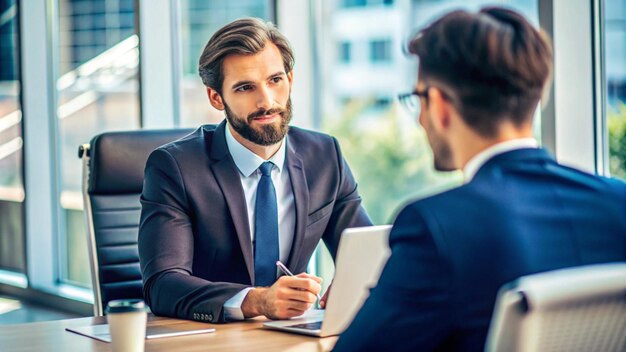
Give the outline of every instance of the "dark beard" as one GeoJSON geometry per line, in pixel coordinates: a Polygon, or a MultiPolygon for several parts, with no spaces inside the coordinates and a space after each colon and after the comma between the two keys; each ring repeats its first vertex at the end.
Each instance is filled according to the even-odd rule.
{"type": "Polygon", "coordinates": [[[449,171],[453,171],[457,169],[453,164],[452,152],[450,147],[443,139],[438,137],[430,136],[429,141],[433,154],[433,158],[434,166],[435,170],[445,172],[449,171]]]}
{"type": "Polygon", "coordinates": [[[292,111],[291,98],[289,98],[286,105],[285,109],[279,108],[274,108],[267,110],[258,110],[249,114],[245,119],[235,115],[224,101],[226,118],[228,122],[236,132],[244,138],[255,144],[265,146],[273,145],[278,143],[282,140],[289,130],[289,126],[292,116],[292,111]],[[256,129],[251,126],[253,119],[258,116],[275,114],[276,113],[280,114],[280,122],[278,126],[274,124],[261,125],[260,129],[256,129]]]}
{"type": "Polygon", "coordinates": [[[442,145],[438,150],[437,154],[433,148],[434,166],[435,170],[443,172],[453,171],[458,169],[452,165],[452,153],[447,145],[442,145]]]}

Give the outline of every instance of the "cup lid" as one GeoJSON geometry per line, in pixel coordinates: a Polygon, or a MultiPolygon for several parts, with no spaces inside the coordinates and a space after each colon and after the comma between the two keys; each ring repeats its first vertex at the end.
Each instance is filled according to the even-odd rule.
{"type": "Polygon", "coordinates": [[[115,313],[122,313],[135,312],[146,311],[144,301],[140,299],[119,299],[117,300],[113,300],[108,302],[105,312],[106,314],[115,313]]]}

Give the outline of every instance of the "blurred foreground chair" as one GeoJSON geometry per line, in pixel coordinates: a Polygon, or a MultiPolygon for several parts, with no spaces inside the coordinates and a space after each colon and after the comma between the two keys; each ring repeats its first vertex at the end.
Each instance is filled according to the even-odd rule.
{"type": "Polygon", "coordinates": [[[486,351],[505,351],[509,352],[522,351],[587,351],[622,352],[626,351],[626,263],[611,263],[562,269],[523,277],[502,287],[498,295],[486,346],[486,351]]]}
{"type": "Polygon", "coordinates": [[[189,129],[181,130],[143,130],[103,133],[94,137],[90,143],[79,147],[79,155],[83,164],[83,196],[88,234],[88,245],[94,297],[94,315],[101,316],[109,300],[124,298],[142,298],[142,281],[139,263],[137,241],[141,207],[139,199],[142,189],[145,164],[150,153],[158,147],[193,132],[189,129]]]}

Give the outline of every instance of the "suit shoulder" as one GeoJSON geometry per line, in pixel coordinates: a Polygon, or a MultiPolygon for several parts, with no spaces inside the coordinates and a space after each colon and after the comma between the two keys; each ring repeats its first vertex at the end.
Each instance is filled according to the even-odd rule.
{"type": "Polygon", "coordinates": [[[428,222],[428,220],[433,220],[431,216],[436,216],[440,210],[444,211],[447,204],[448,204],[455,199],[462,199],[459,193],[460,186],[452,189],[420,199],[410,201],[402,206],[394,222],[394,226],[398,224],[408,224],[417,222],[428,222]]]}
{"type": "Polygon", "coordinates": [[[191,152],[200,148],[204,148],[205,142],[207,138],[212,138],[216,127],[216,125],[203,125],[187,135],[183,137],[159,147],[157,150],[163,150],[173,155],[191,152]]]}
{"type": "Polygon", "coordinates": [[[314,146],[317,145],[324,147],[325,146],[334,146],[335,142],[335,138],[327,134],[321,132],[309,130],[297,127],[291,126],[290,125],[288,137],[291,142],[295,144],[305,144],[314,146]]]}
{"type": "Polygon", "coordinates": [[[626,205],[626,182],[623,180],[615,178],[612,178],[602,177],[602,179],[608,186],[611,190],[609,194],[616,194],[620,196],[621,196],[621,204],[626,205]]]}
{"type": "Polygon", "coordinates": [[[447,215],[451,207],[455,207],[460,203],[473,199],[476,192],[470,184],[463,184],[441,192],[420,199],[409,201],[403,205],[395,218],[394,224],[401,223],[413,223],[417,221],[431,225],[441,220],[440,217],[447,215]]]}
{"type": "Polygon", "coordinates": [[[622,192],[626,192],[626,183],[624,180],[613,177],[597,176],[596,177],[599,181],[600,182],[606,185],[606,186],[622,192]]]}
{"type": "Polygon", "coordinates": [[[321,158],[328,160],[335,160],[335,162],[339,162],[343,157],[337,140],[333,137],[327,134],[319,132],[307,130],[296,127],[290,127],[288,138],[288,146],[305,160],[318,160],[321,158]]]}
{"type": "MultiPolygon", "coordinates": [[[[444,243],[436,231],[432,231],[436,226],[437,220],[432,217],[433,213],[429,211],[431,202],[436,199],[436,196],[414,201],[405,205],[395,219],[392,230],[389,237],[389,242],[391,249],[399,245],[408,245],[420,243],[425,243],[424,241],[431,243],[436,247],[441,247],[444,243]]],[[[436,209],[434,214],[437,214],[436,209]]]]}
{"type": "Polygon", "coordinates": [[[623,180],[615,178],[603,178],[611,187],[615,187],[617,189],[621,190],[622,192],[626,192],[626,182],[623,180]]]}
{"type": "Polygon", "coordinates": [[[555,163],[555,170],[559,170],[560,175],[565,177],[571,181],[579,184],[584,187],[590,188],[598,192],[606,192],[610,194],[619,194],[623,197],[626,196],[626,182],[620,179],[596,175],[578,169],[555,163]]]}
{"type": "Polygon", "coordinates": [[[411,201],[404,206],[414,208],[414,211],[421,211],[424,209],[438,209],[440,206],[448,204],[456,199],[463,199],[475,192],[473,183],[469,183],[465,184],[461,184],[420,199],[411,201]]]}

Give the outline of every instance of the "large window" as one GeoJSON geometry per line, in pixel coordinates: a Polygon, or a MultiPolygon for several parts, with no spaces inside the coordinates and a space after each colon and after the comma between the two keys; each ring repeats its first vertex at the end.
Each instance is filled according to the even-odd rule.
{"type": "MultiPolygon", "coordinates": [[[[212,110],[197,72],[200,53],[215,30],[238,17],[252,16],[274,21],[294,46],[296,61],[293,94],[295,125],[321,130],[337,137],[359,184],[365,207],[376,224],[390,223],[404,203],[460,184],[460,173],[438,173],[433,170],[431,151],[417,119],[398,107],[396,94],[412,91],[418,64],[401,50],[412,32],[444,13],[457,8],[476,9],[484,5],[505,5],[518,10],[538,26],[538,0],[487,1],[483,0],[248,0],[226,1],[188,0],[90,0],[20,1],[24,21],[21,30],[23,56],[20,80],[17,0],[0,0],[0,277],[5,271],[28,272],[31,287],[47,289],[61,282],[90,286],[85,227],[81,195],[81,164],[76,155],[77,147],[102,131],[139,128],[142,124],[155,128],[190,127],[221,121],[224,113],[212,110]],[[139,118],[139,43],[137,23],[146,24],[145,18],[166,18],[171,21],[159,28],[142,28],[142,69],[154,67],[174,84],[144,84],[156,76],[153,70],[141,75],[144,113],[148,108],[166,111],[163,118],[148,112],[139,118]],[[158,35],[171,35],[170,40],[151,41],[155,29],[168,28],[158,35]],[[156,89],[169,99],[155,99],[147,90],[156,89]],[[168,54],[167,65],[157,64],[168,54]],[[42,239],[50,249],[40,250],[42,239]],[[49,162],[43,169],[35,161],[49,162]],[[158,16],[145,15],[155,8],[158,16]],[[20,100],[25,112],[23,125],[20,100]]],[[[607,109],[612,174],[626,178],[626,5],[623,0],[605,0],[607,109]]],[[[552,21],[561,37],[554,44],[586,44],[587,40],[576,41],[581,35],[562,36],[572,29],[558,27],[564,21],[552,21]]],[[[329,282],[332,263],[325,256],[317,256],[311,266],[329,282]]],[[[576,60],[589,56],[579,50],[556,53],[577,68],[591,67],[576,60]]],[[[559,105],[560,121],[553,129],[560,130],[564,124],[583,131],[559,105]]],[[[577,109],[586,96],[560,98],[554,99],[577,109]]],[[[563,20],[563,2],[545,1],[556,9],[556,17],[563,20]]],[[[580,76],[565,70],[560,79],[580,76]]],[[[561,91],[576,84],[558,84],[561,91]]],[[[558,133],[547,131],[546,136],[558,133]]]]}
{"type": "Polygon", "coordinates": [[[23,208],[24,192],[22,169],[23,147],[20,102],[18,32],[18,7],[15,0],[0,0],[0,269],[21,273],[25,273],[24,242],[23,208]]]}
{"type": "Polygon", "coordinates": [[[95,135],[106,131],[138,128],[140,123],[138,93],[138,38],[135,33],[134,0],[59,0],[59,55],[58,68],[59,76],[56,83],[58,100],[57,111],[57,130],[58,170],[60,189],[59,200],[61,209],[59,216],[60,249],[59,254],[60,280],[86,286],[91,285],[87,253],[86,234],[81,192],[82,172],[80,160],[76,157],[79,144],[87,143],[95,135]]]}
{"type": "MultiPolygon", "coordinates": [[[[417,75],[417,63],[402,52],[407,39],[415,31],[446,12],[460,8],[475,10],[486,4],[503,4],[518,10],[538,26],[538,5],[536,0],[499,1],[463,0],[345,1],[324,0],[320,17],[316,21],[321,64],[316,78],[320,87],[319,101],[313,104],[321,106],[321,120],[318,125],[325,131],[337,137],[347,160],[358,182],[364,205],[375,224],[392,224],[397,211],[408,201],[437,193],[461,183],[461,172],[441,173],[434,171],[431,151],[424,132],[417,122],[417,116],[411,116],[398,105],[396,98],[397,94],[412,91],[417,75]],[[345,47],[343,43],[351,43],[350,59],[346,60],[345,47]]],[[[325,286],[332,276],[333,266],[327,251],[318,251],[315,265],[317,273],[325,277],[325,286]]]]}
{"type": "Polygon", "coordinates": [[[626,179],[626,3],[622,0],[606,0],[605,5],[605,60],[607,91],[607,123],[609,139],[609,169],[612,176],[626,179]]]}
{"type": "Polygon", "coordinates": [[[206,90],[198,75],[198,61],[204,47],[215,31],[229,22],[241,17],[257,17],[272,21],[269,2],[264,0],[213,1],[199,0],[180,0],[182,45],[182,67],[183,73],[181,83],[182,97],[180,109],[181,113],[181,125],[187,127],[196,127],[203,124],[220,122],[224,117],[223,113],[212,108],[208,100],[206,90]]]}
{"type": "Polygon", "coordinates": [[[369,42],[370,50],[370,61],[373,63],[392,63],[392,54],[391,56],[392,51],[391,44],[392,46],[392,41],[388,39],[384,39],[382,40],[373,40],[369,42]]]}
{"type": "MultiPolygon", "coordinates": [[[[368,1],[358,2],[325,0],[323,4],[322,15],[316,23],[320,31],[318,46],[322,63],[317,78],[320,83],[322,118],[321,125],[324,130],[338,137],[348,161],[356,175],[366,208],[376,224],[392,223],[395,212],[403,202],[437,192],[444,188],[460,183],[459,173],[447,174],[438,173],[433,170],[430,150],[423,131],[416,121],[417,116],[410,116],[396,104],[396,94],[411,91],[416,78],[417,64],[403,53],[403,46],[413,30],[421,27],[440,15],[455,8],[475,9],[490,2],[477,0],[368,1]]],[[[537,0],[494,2],[516,8],[538,25],[537,0]]]]}

